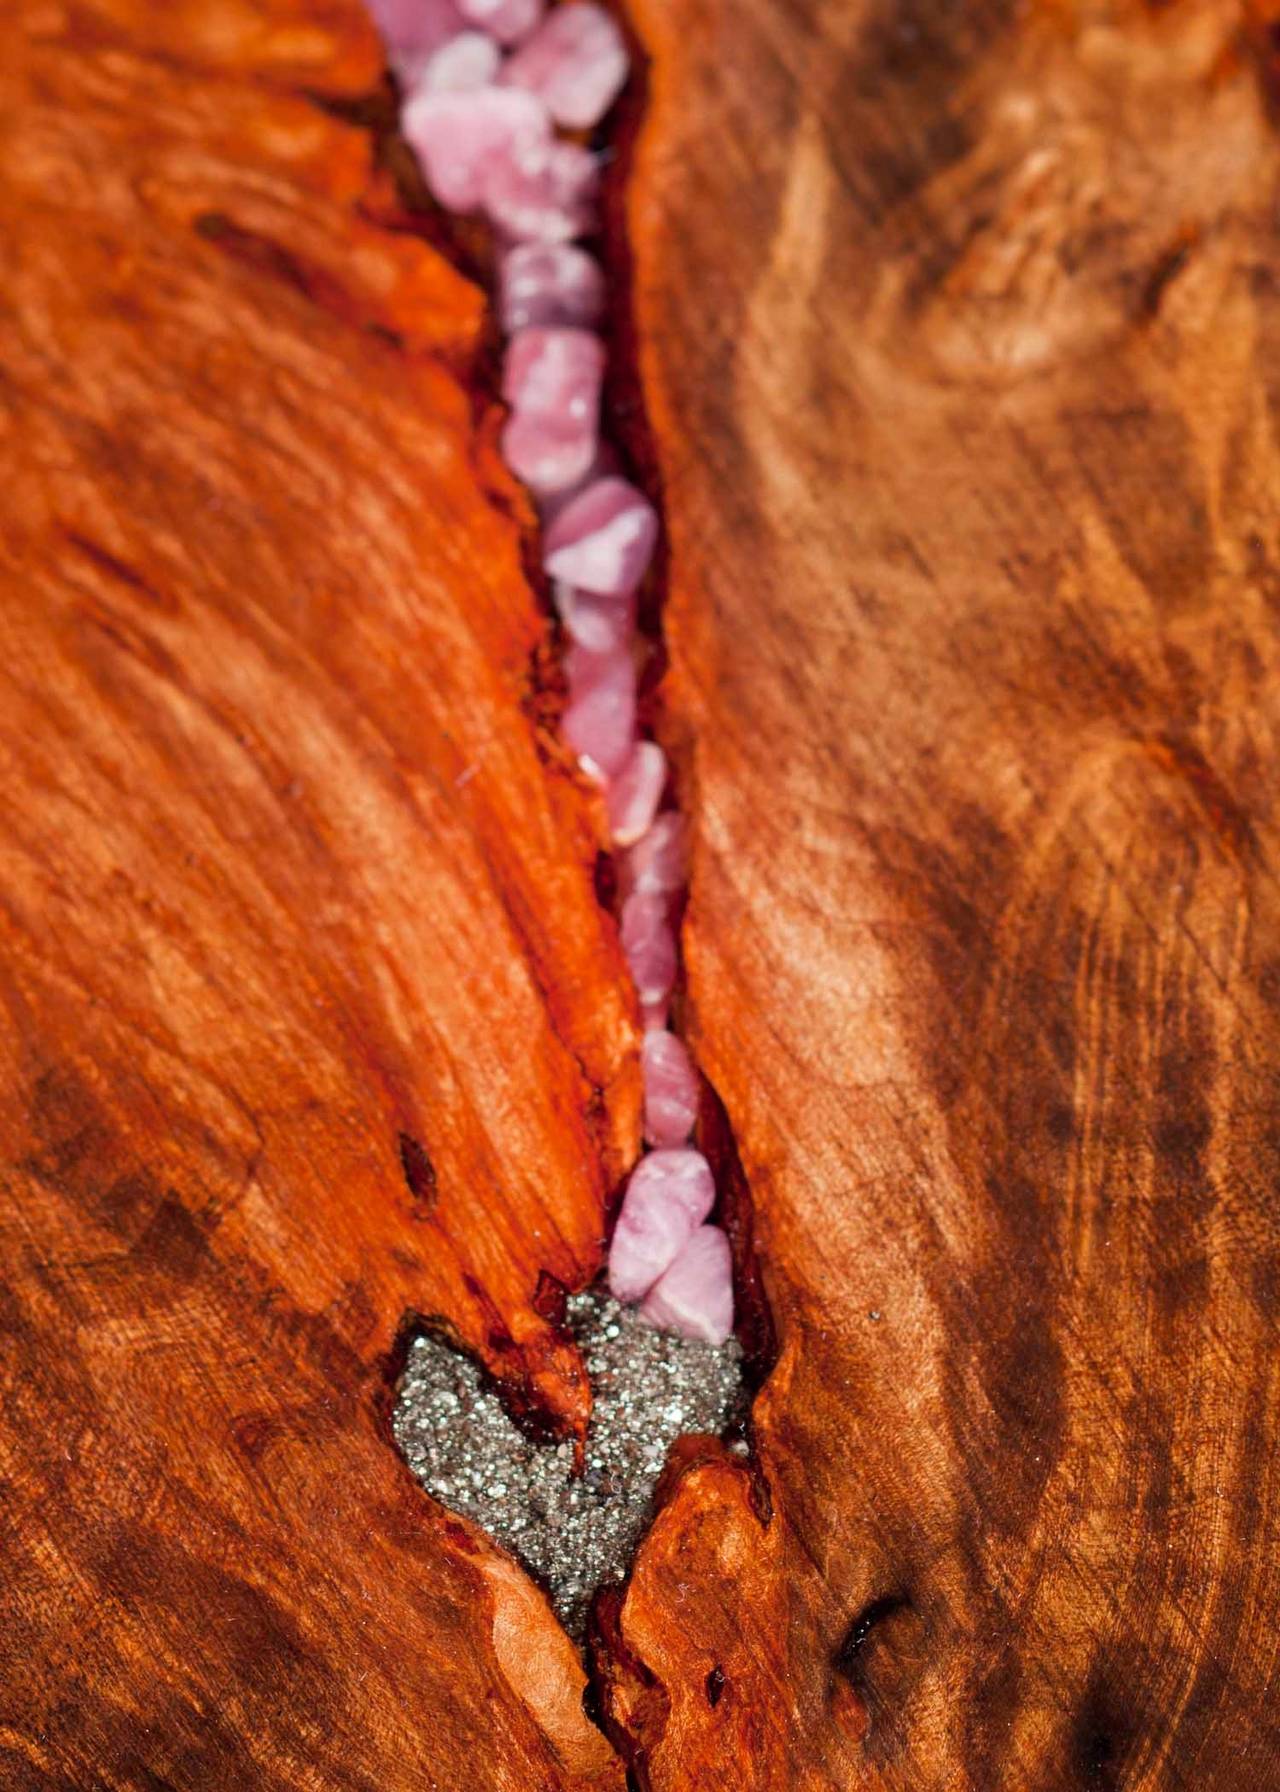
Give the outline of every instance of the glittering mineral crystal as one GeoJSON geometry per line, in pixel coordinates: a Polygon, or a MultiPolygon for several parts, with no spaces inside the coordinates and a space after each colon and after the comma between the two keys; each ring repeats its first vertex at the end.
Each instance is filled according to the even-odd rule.
{"type": "Polygon", "coordinates": [[[623,1578],[651,1511],[652,1491],[671,1441],[683,1432],[720,1433],[742,1418],[741,1353],[734,1339],[719,1348],[649,1327],[637,1314],[594,1292],[570,1297],[567,1316],[592,1381],[593,1412],[581,1478],[574,1475],[574,1444],[535,1445],[518,1429],[472,1363],[432,1336],[420,1337],[411,1345],[393,1416],[394,1435],[410,1467],[429,1494],[483,1527],[547,1585],[557,1612],[572,1634],[581,1636],[591,1595],[599,1585],[623,1578]]]}

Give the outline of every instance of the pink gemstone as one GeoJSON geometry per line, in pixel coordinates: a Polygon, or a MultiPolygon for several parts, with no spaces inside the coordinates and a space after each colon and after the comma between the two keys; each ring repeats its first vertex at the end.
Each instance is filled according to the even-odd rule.
{"type": "Polygon", "coordinates": [[[539,140],[504,158],[496,159],[487,172],[483,205],[494,224],[509,238],[517,242],[564,243],[589,232],[594,227],[601,172],[596,157],[579,144],[539,140]]]}
{"type": "Polygon", "coordinates": [[[408,71],[418,66],[434,51],[462,28],[461,16],[452,0],[368,0],[370,12],[391,57],[402,70],[408,71]]]}
{"type": "Polygon", "coordinates": [[[611,781],[607,796],[607,810],[612,844],[621,847],[631,845],[643,836],[653,821],[667,778],[666,758],[661,746],[651,741],[639,741],[627,764],[615,780],[611,781]]]}
{"type": "Polygon", "coordinates": [[[509,334],[531,325],[594,326],[603,315],[605,295],[604,276],[599,264],[585,250],[567,243],[528,243],[510,248],[500,263],[500,313],[503,332],[509,334]]]}
{"type": "Polygon", "coordinates": [[[567,742],[596,776],[616,776],[628,762],[634,742],[635,710],[635,669],[630,653],[624,649],[598,655],[576,645],[566,654],[565,664],[569,687],[569,701],[564,712],[562,730],[567,742]]]}
{"type": "Polygon", "coordinates": [[[667,1029],[670,1015],[670,999],[664,999],[658,1002],[640,1002],[641,1023],[645,1032],[667,1029]]]}
{"type": "Polygon", "coordinates": [[[632,892],[623,903],[620,920],[620,937],[624,953],[640,1000],[646,1003],[660,1002],[670,994],[676,980],[677,956],[668,898],[664,894],[632,892]]]}
{"type": "Polygon", "coordinates": [[[699,1092],[697,1077],[687,1050],[682,1041],[670,1032],[656,1030],[645,1033],[641,1057],[644,1090],[645,1139],[654,1146],[674,1146],[683,1144],[691,1134],[697,1117],[699,1092]]]}
{"type": "Polygon", "coordinates": [[[443,44],[428,57],[414,78],[412,91],[471,91],[491,84],[500,60],[500,53],[491,39],[478,31],[463,31],[443,44]]]}
{"type": "Polygon", "coordinates": [[[651,893],[672,896],[683,889],[687,880],[687,849],[683,817],[672,809],[659,815],[643,838],[621,855],[621,883],[625,893],[651,893]]]}
{"type": "Polygon", "coordinates": [[[549,141],[550,124],[544,108],[532,96],[515,89],[489,86],[467,91],[418,89],[411,95],[402,112],[402,131],[420,158],[428,187],[440,204],[455,212],[470,212],[481,206],[488,177],[495,165],[509,165],[511,158],[537,143],[549,141]]]}
{"type": "Polygon", "coordinates": [[[592,653],[609,653],[628,647],[635,634],[636,610],[634,600],[606,599],[578,592],[572,587],[558,584],[552,588],[555,607],[571,639],[592,653]]]}
{"type": "Polygon", "coordinates": [[[616,1298],[623,1301],[639,1300],[674,1260],[714,1205],[715,1189],[709,1165],[700,1153],[691,1149],[663,1149],[648,1154],[632,1172],[611,1243],[608,1264],[609,1285],[616,1298]]]}
{"type": "Polygon", "coordinates": [[[507,62],[502,80],[537,93],[558,124],[575,129],[590,128],[599,122],[626,82],[630,59],[620,31],[608,13],[590,0],[573,0],[552,10],[539,28],[507,62]]]}
{"type": "Polygon", "coordinates": [[[459,10],[467,21],[486,33],[490,38],[503,45],[512,44],[529,35],[542,18],[544,9],[543,0],[457,0],[459,10]]]}
{"type": "Polygon", "coordinates": [[[727,1236],[719,1227],[704,1225],[695,1230],[671,1264],[648,1293],[641,1310],[644,1318],[655,1326],[715,1345],[723,1344],[732,1333],[734,1312],[731,1253],[727,1236]]]}
{"type": "Polygon", "coordinates": [[[595,480],[560,509],[545,534],[543,564],[550,576],[601,595],[623,595],[637,588],[648,566],[657,539],[658,522],[651,504],[627,481],[614,475],[595,480]]]}
{"type": "Polygon", "coordinates": [[[515,333],[508,346],[503,375],[503,395],[514,411],[503,433],[503,455],[514,473],[541,494],[558,492],[582,479],[594,461],[598,439],[599,402],[605,354],[598,337],[579,329],[532,327],[515,333]]]}

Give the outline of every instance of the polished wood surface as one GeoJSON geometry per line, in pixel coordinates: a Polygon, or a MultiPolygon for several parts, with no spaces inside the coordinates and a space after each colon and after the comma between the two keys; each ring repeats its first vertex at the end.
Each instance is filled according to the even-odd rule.
{"type": "Polygon", "coordinates": [[[19,0],[0,21],[0,427],[0,1064],[1,1786],[28,1789],[386,1788],[817,1792],[848,1788],[1264,1788],[1279,1781],[1277,1424],[1280,662],[1280,256],[1271,20],[1216,0],[1104,5],[638,0],[631,22],[650,58],[613,195],[614,254],[634,276],[612,418],[663,499],[670,541],[660,722],[694,826],[687,1017],[752,1197],[730,1215],[741,1245],[754,1225],[778,1354],[755,1411],[753,1465],[704,1444],[681,1454],[626,1593],[601,1604],[592,1688],[536,1589],[411,1483],[384,1422],[397,1342],[415,1313],[451,1327],[541,1424],[582,1425],[582,1368],[547,1316],[597,1266],[606,1200],[636,1146],[635,1014],[595,876],[599,815],[554,739],[558,684],[527,562],[529,515],[498,465],[484,300],[397,188],[377,48],[353,0],[19,0]]]}
{"type": "Polygon", "coordinates": [[[192,4],[11,8],[0,30],[3,480],[0,609],[0,1065],[4,1590],[0,1620],[0,1785],[8,1788],[620,1788],[615,1754],[582,1712],[583,1670],[539,1593],[416,1489],[384,1425],[391,1352],[411,1314],[441,1316],[525,1402],[571,1426],[586,1410],[581,1365],[534,1306],[543,1277],[580,1283],[599,1261],[603,1194],[637,1144],[634,1026],[614,933],[593,895],[594,818],[559,756],[531,659],[547,630],[521,570],[518,497],[478,448],[472,370],[484,357],[482,295],[413,237],[369,220],[389,205],[364,129],[333,114],[378,87],[379,51],[355,6],[192,4]]]}
{"type": "Polygon", "coordinates": [[[1275,1624],[1280,1587],[1277,1415],[1280,727],[1277,150],[1271,36],[1229,4],[836,5],[642,0],[637,15],[654,54],[648,117],[629,184],[637,338],[672,539],[668,703],[698,826],[687,940],[697,1050],[726,1104],[752,1189],[782,1354],[755,1414],[767,1522],[745,1469],[713,1463],[688,1478],[645,1544],[616,1634],[616,1714],[655,1788],[1234,1787],[1280,1783],[1275,1624]]]}

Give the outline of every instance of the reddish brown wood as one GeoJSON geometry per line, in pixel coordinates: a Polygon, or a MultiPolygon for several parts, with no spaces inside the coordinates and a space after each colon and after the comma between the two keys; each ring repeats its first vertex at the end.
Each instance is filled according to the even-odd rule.
{"type": "Polygon", "coordinates": [[[1280,259],[1275,225],[1280,157],[1256,51],[1231,4],[835,5],[642,0],[636,15],[653,54],[648,113],[629,187],[638,340],[671,536],[669,727],[698,818],[688,945],[696,1045],[725,1102],[751,1182],[782,1355],[756,1411],[760,1482],[730,1461],[693,1471],[657,1521],[612,1631],[614,1720],[653,1792],[698,1788],[1239,1787],[1280,1783],[1275,1626],[1280,1585],[1280,1490],[1276,1478],[1280,905],[1277,900],[1280,259]]]}
{"type": "MultiPolygon", "coordinates": [[[[1263,1788],[1280,1778],[1276,1707],[1277,900],[1277,172],[1269,19],[1261,4],[826,5],[639,0],[650,100],[626,190],[638,363],[672,543],[665,729],[696,829],[688,1014],[749,1176],[781,1356],[756,1410],[756,1470],[705,1444],[682,1453],[626,1596],[601,1610],[600,1690],[617,1746],[649,1788],[1263,1788]]],[[[527,1580],[411,1486],[382,1425],[392,1342],[413,1311],[440,1316],[543,1414],[581,1423],[580,1369],[537,1309],[597,1264],[603,1197],[636,1143],[633,1011],[591,880],[596,820],[555,747],[543,621],[520,568],[522,505],[491,457],[481,296],[413,235],[372,155],[378,56],[353,0],[20,0],[0,22],[0,414],[9,451],[0,499],[0,1102],[5,1602],[0,1621],[0,1784],[17,1788],[618,1788],[624,1766],[582,1713],[582,1670],[527,1580]]]]}
{"type": "Polygon", "coordinates": [[[355,4],[24,4],[0,20],[1,414],[7,451],[0,497],[0,1067],[4,1592],[0,1622],[0,1785],[9,1788],[621,1788],[617,1758],[582,1710],[583,1670],[539,1593],[414,1486],[383,1428],[390,1351],[410,1313],[441,1314],[518,1394],[569,1425],[586,1410],[580,1363],[533,1308],[541,1273],[581,1284],[599,1263],[603,1193],[637,1145],[634,1021],[612,929],[594,900],[592,812],[561,764],[530,667],[546,629],[520,568],[519,500],[477,448],[470,370],[482,349],[483,297],[419,242],[366,220],[390,198],[370,177],[371,137],[325,108],[377,88],[378,50],[355,4]]]}

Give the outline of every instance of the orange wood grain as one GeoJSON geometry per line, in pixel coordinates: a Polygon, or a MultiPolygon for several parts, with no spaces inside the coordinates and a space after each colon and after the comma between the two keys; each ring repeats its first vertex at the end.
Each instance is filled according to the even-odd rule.
{"type": "Polygon", "coordinates": [[[595,819],[558,751],[532,667],[547,630],[521,569],[522,502],[478,451],[472,371],[484,353],[484,297],[420,241],[367,220],[389,197],[372,175],[370,137],[332,112],[381,80],[377,46],[355,5],[40,6],[32,0],[0,23],[1,425],[6,448],[0,510],[0,1066],[4,1593],[0,1631],[0,1783],[7,1787],[621,1787],[621,1768],[582,1710],[583,1669],[539,1592],[411,1482],[384,1429],[389,1353],[411,1314],[439,1316],[523,1401],[563,1427],[582,1424],[588,1396],[579,1358],[534,1307],[542,1276],[581,1285],[599,1263],[605,1192],[637,1148],[636,1026],[613,929],[594,898],[595,819]]]}
{"type": "Polygon", "coordinates": [[[1275,1472],[1280,910],[1276,879],[1280,733],[1277,144],[1263,69],[1231,4],[729,5],[641,0],[635,15],[652,54],[649,107],[628,185],[637,340],[671,537],[668,728],[697,817],[687,948],[695,1044],[726,1105],[754,1196],[781,1360],[755,1411],[764,1511],[743,1466],[707,1463],[687,1478],[649,1536],[611,1633],[614,1726],[649,1788],[759,1788],[1240,1787],[1280,1781],[1275,1623],[1280,1585],[1280,1489],[1275,1472]]]}

